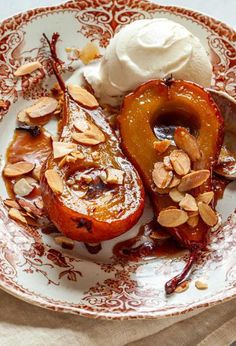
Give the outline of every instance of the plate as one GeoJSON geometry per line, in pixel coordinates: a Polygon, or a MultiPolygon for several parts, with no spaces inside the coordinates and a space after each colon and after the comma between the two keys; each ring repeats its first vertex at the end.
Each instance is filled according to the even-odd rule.
{"type": "MultiPolygon", "coordinates": [[[[138,231],[138,227],[151,218],[149,205],[138,225],[121,237],[102,243],[102,250],[96,255],[89,254],[84,245],[77,243],[73,251],[63,249],[54,242],[53,235],[42,234],[41,230],[34,230],[20,226],[10,219],[1,201],[0,208],[0,285],[3,290],[27,302],[57,311],[68,312],[90,317],[112,319],[132,319],[156,318],[185,313],[201,307],[207,307],[234,297],[236,293],[235,281],[236,277],[236,218],[234,213],[236,192],[236,183],[230,183],[225,191],[223,200],[219,201],[217,208],[222,215],[223,225],[217,232],[211,233],[209,249],[203,253],[194,269],[189,289],[185,292],[167,297],[164,292],[164,283],[183,268],[185,261],[185,253],[178,256],[160,257],[139,262],[127,262],[123,260],[116,260],[112,255],[112,248],[117,242],[130,238],[138,231]],[[204,277],[210,287],[204,291],[197,290],[194,285],[194,279],[204,277]]],[[[54,81],[48,58],[48,47],[42,37],[43,31],[50,36],[57,30],[61,36],[59,47],[59,55],[63,60],[67,59],[65,47],[81,47],[89,40],[95,41],[103,52],[113,34],[132,21],[145,18],[162,17],[168,18],[186,26],[194,35],[198,36],[210,55],[213,63],[214,73],[214,88],[236,96],[236,65],[235,52],[236,32],[224,24],[214,19],[193,11],[175,7],[167,7],[144,1],[128,0],[85,0],[72,1],[56,7],[35,9],[5,20],[0,27],[0,98],[7,101],[7,109],[2,111],[0,124],[1,140],[0,152],[1,156],[0,168],[4,166],[6,149],[12,137],[15,126],[16,113],[35,99],[45,94],[54,81]],[[23,78],[17,80],[13,74],[19,65],[35,59],[39,60],[45,69],[38,75],[37,80],[23,78]]],[[[0,192],[1,200],[7,196],[5,187],[1,177],[0,184],[0,192]]],[[[66,76],[70,76],[74,68],[67,60],[66,76]]]]}

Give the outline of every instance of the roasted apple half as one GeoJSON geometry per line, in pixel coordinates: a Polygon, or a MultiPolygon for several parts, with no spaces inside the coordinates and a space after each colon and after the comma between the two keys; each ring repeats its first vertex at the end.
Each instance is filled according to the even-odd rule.
{"type": "Polygon", "coordinates": [[[54,71],[64,95],[64,106],[58,139],[52,142],[53,149],[52,153],[46,161],[41,172],[41,187],[44,204],[51,220],[61,232],[70,238],[88,243],[95,243],[116,237],[128,230],[135,224],[143,211],[144,203],[144,192],[141,180],[132,164],[125,158],[119,146],[118,139],[106,121],[94,96],[78,86],[66,86],[60,76],[58,70],[60,62],[56,55],[55,45],[58,37],[55,33],[50,44],[54,71]]]}
{"type": "Polygon", "coordinates": [[[207,235],[209,228],[215,225],[218,219],[214,209],[214,193],[212,183],[212,169],[218,158],[223,138],[223,119],[216,105],[208,92],[198,85],[189,82],[177,80],[153,80],[141,86],[135,91],[126,97],[119,118],[119,123],[124,151],[139,172],[150,194],[156,216],[159,224],[169,232],[185,247],[190,248],[191,255],[183,273],[166,284],[167,293],[173,292],[179,282],[183,280],[195,259],[200,249],[204,249],[207,242],[207,235]]]}

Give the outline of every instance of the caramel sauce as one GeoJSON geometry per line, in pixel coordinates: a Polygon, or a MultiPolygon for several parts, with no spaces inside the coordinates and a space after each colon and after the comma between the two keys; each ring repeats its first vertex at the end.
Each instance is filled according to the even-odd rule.
{"type": "Polygon", "coordinates": [[[147,258],[157,257],[164,256],[170,256],[178,254],[182,249],[175,239],[169,237],[168,232],[160,227],[154,220],[153,220],[148,223],[141,226],[137,235],[134,237],[116,244],[113,249],[114,255],[118,257],[124,257],[128,260],[134,261],[138,261],[147,258]],[[155,240],[155,234],[157,238],[155,240]]]}

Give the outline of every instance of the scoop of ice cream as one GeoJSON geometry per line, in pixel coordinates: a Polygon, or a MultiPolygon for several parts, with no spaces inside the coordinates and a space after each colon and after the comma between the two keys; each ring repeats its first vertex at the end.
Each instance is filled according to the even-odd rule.
{"type": "Polygon", "coordinates": [[[124,95],[131,91],[139,85],[151,79],[160,79],[172,74],[174,78],[192,81],[206,87],[210,87],[212,75],[212,67],[208,56],[199,39],[192,34],[184,26],[167,19],[162,18],[158,19],[148,19],[136,21],[126,26],[115,35],[111,40],[99,65],[89,67],[84,74],[86,79],[92,87],[97,97],[104,103],[108,103],[114,105],[118,104],[124,95]]]}

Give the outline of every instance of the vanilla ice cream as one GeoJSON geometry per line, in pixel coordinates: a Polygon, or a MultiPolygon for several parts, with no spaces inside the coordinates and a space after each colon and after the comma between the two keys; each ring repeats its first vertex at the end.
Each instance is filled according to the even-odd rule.
{"type": "Polygon", "coordinates": [[[195,82],[205,87],[209,87],[211,83],[212,73],[212,67],[207,53],[198,38],[196,37],[183,26],[170,20],[163,18],[156,19],[148,19],[136,21],[126,26],[115,35],[111,40],[102,59],[99,64],[90,66],[85,70],[84,75],[86,79],[92,87],[96,95],[102,103],[107,103],[112,105],[116,105],[120,103],[124,95],[131,91],[139,85],[152,79],[160,79],[172,74],[175,79],[183,79],[195,82]]]}

